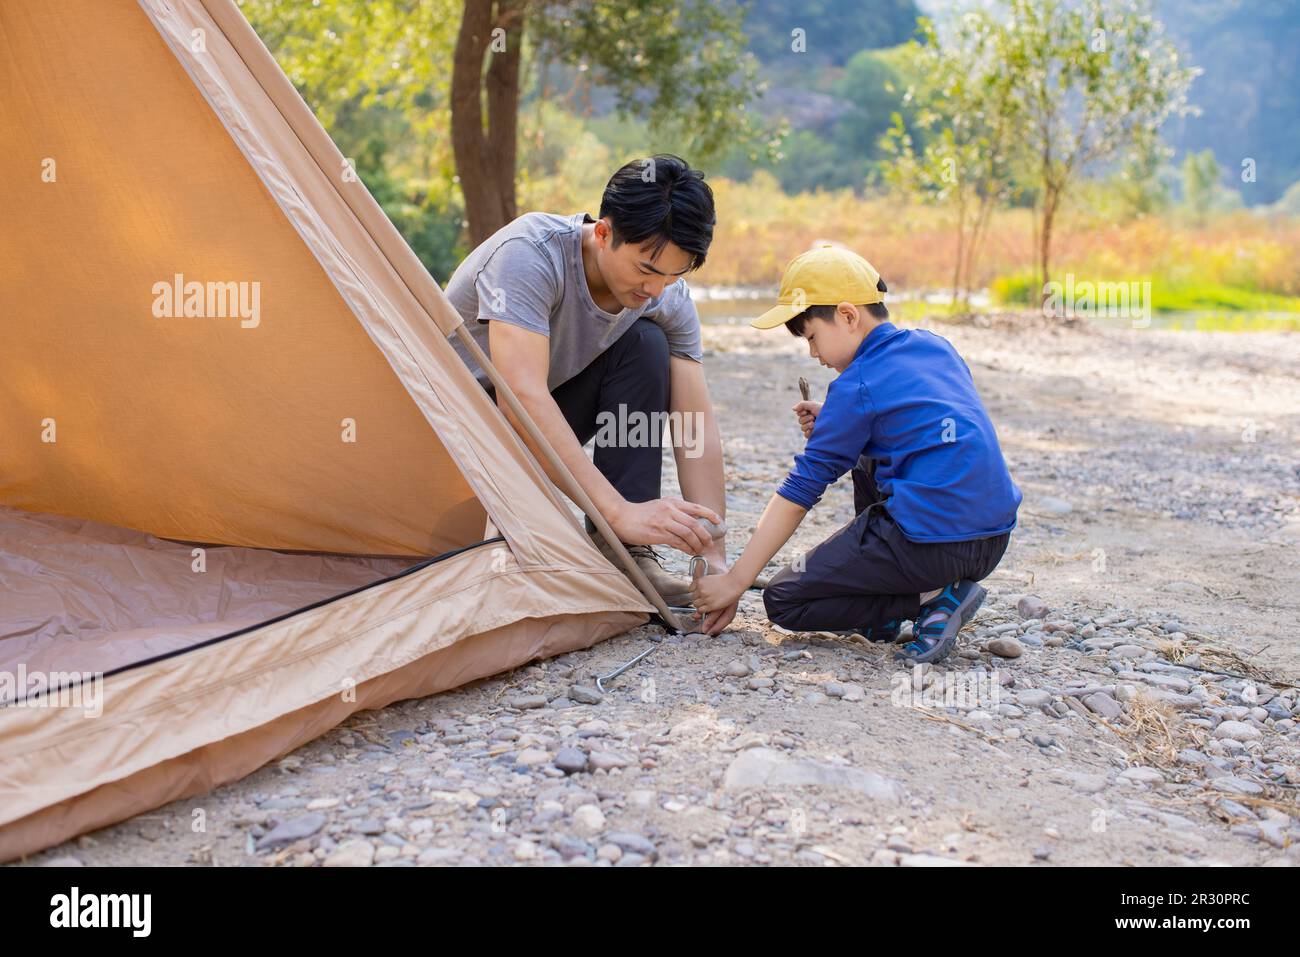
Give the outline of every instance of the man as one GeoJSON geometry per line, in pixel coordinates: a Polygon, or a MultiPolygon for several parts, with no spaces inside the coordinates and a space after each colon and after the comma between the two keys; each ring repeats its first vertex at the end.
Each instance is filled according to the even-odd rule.
{"type": "MultiPolygon", "coordinates": [[[[725,537],[712,535],[702,519],[723,526],[725,502],[721,441],[703,370],[699,318],[682,277],[704,263],[715,223],[713,195],[703,176],[674,155],[630,162],[615,173],[604,190],[599,216],[528,213],[499,230],[460,264],[445,292],[518,399],[664,599],[673,606],[690,602],[690,582],[666,573],[651,546],[666,545],[708,558],[711,572],[725,570],[725,537]],[[683,499],[661,497],[661,434],[664,421],[674,424],[674,455],[683,499]],[[588,459],[582,445],[595,437],[594,459],[588,459]]],[[[703,627],[716,635],[734,618],[735,605],[710,614],[703,627]]],[[[457,348],[487,388],[487,379],[457,342],[457,348]]],[[[503,405],[516,430],[528,441],[524,430],[503,405]]],[[[596,544],[610,558],[608,546],[595,535],[596,544]]]]}

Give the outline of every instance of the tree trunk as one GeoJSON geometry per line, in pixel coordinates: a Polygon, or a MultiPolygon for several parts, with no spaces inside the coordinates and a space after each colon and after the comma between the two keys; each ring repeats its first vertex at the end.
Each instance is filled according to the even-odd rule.
{"type": "Polygon", "coordinates": [[[1039,240],[1039,268],[1041,273],[1042,281],[1040,288],[1040,307],[1045,304],[1048,296],[1047,286],[1050,281],[1050,260],[1053,223],[1057,205],[1057,194],[1055,190],[1049,187],[1044,193],[1039,240]]]}
{"type": "Polygon", "coordinates": [[[465,0],[461,26],[454,53],[451,92],[451,120],[453,155],[464,201],[471,243],[477,246],[516,216],[515,177],[518,117],[519,71],[526,0],[465,0]],[[505,30],[505,50],[493,48],[493,29],[505,30]],[[490,51],[491,60],[485,75],[484,58],[490,51]],[[487,88],[485,129],[484,84],[487,88]]]}
{"type": "Polygon", "coordinates": [[[958,200],[957,234],[957,244],[954,273],[952,283],[951,306],[954,310],[958,308],[962,289],[962,268],[966,225],[965,220],[965,202],[963,198],[958,200]]]}

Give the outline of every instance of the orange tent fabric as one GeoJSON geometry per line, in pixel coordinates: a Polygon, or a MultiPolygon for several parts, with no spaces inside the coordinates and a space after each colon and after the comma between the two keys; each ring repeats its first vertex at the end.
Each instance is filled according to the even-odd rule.
{"type": "Polygon", "coordinates": [[[355,710],[436,691],[606,638],[645,620],[650,605],[592,546],[544,474],[445,339],[460,321],[229,0],[8,0],[0,9],[0,205],[6,220],[0,236],[0,435],[0,767],[0,859],[10,858],[235,778],[323,732],[355,710]]]}

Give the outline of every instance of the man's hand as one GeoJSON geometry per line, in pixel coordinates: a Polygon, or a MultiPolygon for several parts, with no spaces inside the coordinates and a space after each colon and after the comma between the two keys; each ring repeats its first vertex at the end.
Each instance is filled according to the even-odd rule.
{"type": "Polygon", "coordinates": [[[629,544],[664,544],[691,555],[701,554],[713,546],[713,539],[697,519],[704,518],[721,525],[722,519],[713,510],[699,504],[678,498],[663,498],[641,503],[626,503],[611,517],[610,524],[622,542],[629,544]]]}
{"type": "Polygon", "coordinates": [[[820,413],[823,403],[808,400],[804,400],[795,404],[792,409],[796,415],[805,440],[810,438],[817,417],[820,413]]]}

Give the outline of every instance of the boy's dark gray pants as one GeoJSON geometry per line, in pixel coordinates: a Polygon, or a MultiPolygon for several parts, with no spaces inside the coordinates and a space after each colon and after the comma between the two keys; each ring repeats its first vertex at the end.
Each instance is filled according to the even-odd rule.
{"type": "Polygon", "coordinates": [[[877,628],[891,621],[917,618],[920,594],[963,579],[982,580],[996,568],[1007,547],[1010,533],[971,541],[947,543],[917,543],[908,540],[883,507],[874,479],[874,462],[863,455],[852,471],[856,519],[774,576],[762,595],[770,621],[792,631],[835,631],[877,628]]]}

